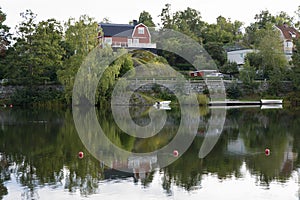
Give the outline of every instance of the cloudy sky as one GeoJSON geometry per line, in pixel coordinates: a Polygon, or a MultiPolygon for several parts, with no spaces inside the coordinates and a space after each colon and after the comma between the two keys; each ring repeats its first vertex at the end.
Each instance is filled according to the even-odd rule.
{"type": "Polygon", "coordinates": [[[83,0],[79,1],[73,0],[53,0],[49,1],[43,0],[1,0],[0,7],[2,7],[2,11],[7,14],[7,19],[6,24],[13,28],[21,21],[20,13],[25,11],[26,9],[30,9],[38,15],[38,20],[43,20],[51,18],[54,18],[60,21],[65,21],[70,17],[78,18],[81,14],[87,14],[99,21],[106,17],[110,19],[113,23],[127,23],[133,19],[137,19],[140,13],[144,10],[149,12],[154,19],[155,24],[160,22],[158,16],[166,3],[170,3],[172,11],[183,10],[188,7],[194,8],[200,12],[203,20],[210,23],[213,23],[217,17],[221,15],[232,20],[238,20],[243,22],[247,25],[252,22],[255,15],[266,9],[275,15],[282,11],[286,11],[289,15],[294,16],[297,9],[300,4],[299,0],[247,0],[191,0],[125,0],[83,0]]]}

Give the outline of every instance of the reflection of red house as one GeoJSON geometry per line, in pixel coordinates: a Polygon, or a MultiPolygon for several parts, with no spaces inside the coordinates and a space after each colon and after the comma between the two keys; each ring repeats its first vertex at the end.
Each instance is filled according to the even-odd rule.
{"type": "Polygon", "coordinates": [[[143,24],[142,23],[138,24],[134,20],[134,25],[124,24],[118,24],[100,23],[99,26],[102,30],[103,34],[98,37],[101,39],[103,45],[108,44],[112,46],[113,47],[134,48],[156,48],[156,44],[155,43],[151,43],[151,35],[149,31],[148,27],[143,24]]]}

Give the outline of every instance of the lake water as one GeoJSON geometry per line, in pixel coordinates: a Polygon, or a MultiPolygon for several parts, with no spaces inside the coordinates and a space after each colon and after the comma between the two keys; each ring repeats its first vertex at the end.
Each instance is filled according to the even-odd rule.
{"type": "MultiPolygon", "coordinates": [[[[86,130],[87,134],[83,136],[79,134],[75,126],[73,116],[70,110],[28,110],[16,108],[3,108],[0,112],[0,153],[0,199],[10,200],[19,199],[102,199],[116,200],[125,199],[135,200],[144,199],[228,199],[232,200],[249,199],[292,200],[300,198],[300,160],[298,156],[300,149],[300,111],[295,110],[275,109],[245,108],[221,110],[212,121],[213,112],[219,112],[217,108],[212,109],[204,108],[194,111],[199,120],[199,126],[187,151],[181,152],[174,147],[174,152],[170,152],[167,156],[157,155],[143,158],[139,157],[128,157],[124,160],[116,158],[109,164],[100,160],[92,151],[101,152],[100,158],[105,156],[105,145],[101,139],[97,138],[87,125],[86,130]],[[208,132],[214,136],[209,141],[212,149],[207,148],[204,156],[200,156],[200,150],[204,145],[208,132]],[[144,167],[137,169],[136,163],[147,165],[149,171],[143,171],[144,167]],[[161,167],[166,159],[172,160],[172,164],[161,167]],[[81,150],[84,154],[83,159],[77,156],[81,150]],[[97,146],[87,146],[87,142],[93,142],[97,146]],[[270,149],[270,156],[265,155],[266,148],[270,149]],[[177,160],[176,153],[180,154],[177,160]]],[[[143,139],[127,135],[118,128],[110,111],[101,109],[97,110],[97,115],[99,123],[107,137],[119,147],[132,152],[150,152],[168,145],[180,128],[181,116],[185,116],[179,108],[173,108],[166,111],[167,116],[164,128],[155,136],[143,139]]],[[[148,108],[135,107],[130,110],[133,120],[136,124],[145,125],[149,124],[148,108]]],[[[90,121],[86,113],[82,120],[90,121]]]]}

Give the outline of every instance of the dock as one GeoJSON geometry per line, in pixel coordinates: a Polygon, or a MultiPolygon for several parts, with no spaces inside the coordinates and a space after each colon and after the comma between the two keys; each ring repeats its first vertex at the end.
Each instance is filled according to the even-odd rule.
{"type": "Polygon", "coordinates": [[[210,106],[241,106],[260,105],[262,104],[261,101],[211,101],[207,104],[210,106]]]}

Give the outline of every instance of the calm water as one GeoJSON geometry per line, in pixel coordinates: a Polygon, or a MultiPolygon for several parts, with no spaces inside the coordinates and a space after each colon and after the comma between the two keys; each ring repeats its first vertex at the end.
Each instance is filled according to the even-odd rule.
{"type": "MultiPolygon", "coordinates": [[[[16,108],[0,110],[0,170],[0,199],[12,200],[19,199],[134,199],[241,199],[299,199],[300,189],[300,159],[298,155],[300,148],[300,112],[292,110],[262,110],[258,108],[244,108],[227,110],[223,129],[213,149],[203,158],[199,159],[199,152],[209,128],[209,121],[214,110],[204,108],[200,110],[200,121],[197,134],[188,150],[177,160],[169,166],[161,168],[157,164],[151,172],[144,173],[135,171],[125,172],[115,170],[111,167],[126,168],[128,164],[117,159],[108,167],[88,152],[78,134],[75,127],[72,114],[69,110],[49,111],[41,110],[23,110],[16,108]],[[270,156],[266,156],[264,151],[268,147],[271,151],[270,156]],[[79,151],[84,151],[84,156],[81,160],[78,156],[79,151]]],[[[164,128],[159,134],[147,139],[138,139],[124,134],[116,125],[110,112],[103,110],[98,110],[98,117],[100,124],[107,136],[119,147],[135,152],[148,152],[162,147],[170,142],[178,130],[180,119],[180,109],[167,110],[168,117],[164,128]]],[[[131,110],[133,120],[138,124],[145,124],[150,123],[146,108],[137,108],[131,110]]],[[[90,132],[86,137],[91,138],[90,132]]],[[[99,146],[103,145],[100,140],[99,146]]]]}

